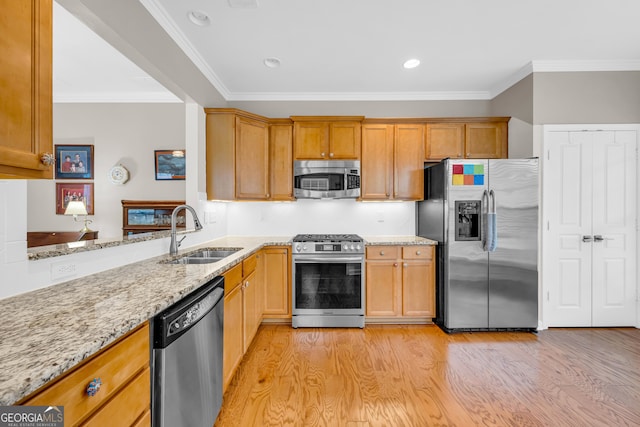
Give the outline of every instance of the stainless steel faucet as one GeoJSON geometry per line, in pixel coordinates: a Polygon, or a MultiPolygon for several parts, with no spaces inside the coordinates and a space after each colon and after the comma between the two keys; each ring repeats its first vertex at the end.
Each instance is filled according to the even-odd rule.
{"type": "Polygon", "coordinates": [[[198,218],[195,210],[191,206],[184,204],[176,207],[173,211],[171,217],[171,235],[170,248],[169,255],[177,255],[179,246],[186,236],[184,236],[179,240],[177,240],[177,232],[176,227],[177,219],[177,215],[180,210],[186,209],[190,211],[193,217],[194,225],[196,231],[203,228],[198,218]]]}

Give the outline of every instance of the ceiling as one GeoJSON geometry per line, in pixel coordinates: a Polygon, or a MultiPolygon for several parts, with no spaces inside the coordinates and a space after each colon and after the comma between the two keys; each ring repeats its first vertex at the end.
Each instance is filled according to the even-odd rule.
{"type": "MultiPolygon", "coordinates": [[[[390,100],[490,99],[532,71],[640,70],[640,24],[640,2],[636,0],[541,0],[528,2],[507,0],[190,0],[138,0],[224,100],[390,100]],[[191,10],[208,17],[207,26],[196,25],[188,18],[191,10]],[[403,69],[403,62],[411,58],[419,59],[422,63],[415,69],[403,69]],[[265,58],[278,58],[281,66],[274,68],[264,66],[265,58]]],[[[56,5],[54,16],[54,98],[65,99],[113,98],[138,99],[145,96],[152,100],[167,102],[179,100],[62,8],[56,5]]],[[[74,0],[88,5],[93,0],[74,0]]]]}

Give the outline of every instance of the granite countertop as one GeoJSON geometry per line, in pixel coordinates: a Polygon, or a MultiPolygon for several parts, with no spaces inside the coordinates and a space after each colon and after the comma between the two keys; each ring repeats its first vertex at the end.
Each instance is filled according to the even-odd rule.
{"type": "MultiPolygon", "coordinates": [[[[277,245],[290,245],[292,236],[273,237],[224,237],[182,250],[176,257],[163,255],[12,297],[0,300],[0,311],[4,314],[0,328],[0,405],[11,405],[108,345],[217,275],[221,274],[264,246],[277,245]],[[161,262],[176,258],[203,247],[228,248],[243,248],[215,264],[167,264],[161,262]]],[[[431,245],[437,243],[428,239],[412,236],[365,237],[365,245],[431,245]]],[[[47,257],[64,255],[76,250],[63,245],[42,249],[47,257]]],[[[40,259],[35,255],[30,259],[40,259]]]]}

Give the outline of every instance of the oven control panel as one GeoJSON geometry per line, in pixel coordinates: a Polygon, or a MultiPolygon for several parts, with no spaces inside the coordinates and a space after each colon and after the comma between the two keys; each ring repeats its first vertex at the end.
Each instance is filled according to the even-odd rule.
{"type": "Polygon", "coordinates": [[[364,253],[364,247],[363,243],[353,242],[334,243],[314,242],[294,242],[293,247],[294,253],[314,253],[318,254],[325,253],[364,253]]]}

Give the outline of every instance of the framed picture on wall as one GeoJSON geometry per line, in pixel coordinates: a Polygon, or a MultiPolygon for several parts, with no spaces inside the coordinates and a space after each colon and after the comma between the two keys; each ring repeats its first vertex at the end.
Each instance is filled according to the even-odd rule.
{"type": "Polygon", "coordinates": [[[185,180],[186,172],[186,150],[154,150],[155,157],[155,180],[185,180]]]}
{"type": "Polygon", "coordinates": [[[86,206],[88,215],[94,215],[94,183],[56,183],[56,214],[60,215],[64,215],[66,209],[70,201],[82,201],[86,206]]]}
{"type": "Polygon", "coordinates": [[[94,179],[94,145],[55,145],[55,156],[56,160],[55,179],[94,179]]]}

